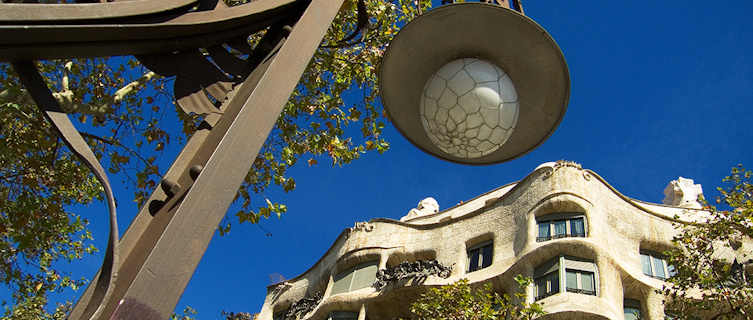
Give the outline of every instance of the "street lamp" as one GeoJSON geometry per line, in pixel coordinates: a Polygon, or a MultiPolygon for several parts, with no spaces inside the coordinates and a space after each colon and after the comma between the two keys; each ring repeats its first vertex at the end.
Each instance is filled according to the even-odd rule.
{"type": "MultiPolygon", "coordinates": [[[[210,110],[220,118],[207,118],[166,173],[162,185],[184,186],[162,192],[159,188],[147,200],[163,202],[152,213],[145,205],[121,239],[114,233],[103,266],[72,310],[69,319],[164,319],[170,315],[259,151],[344,0],[281,0],[255,1],[229,8],[223,1],[171,0],[167,4],[163,1],[141,0],[120,2],[53,4],[0,4],[0,38],[4,40],[0,53],[0,61],[11,61],[27,89],[70,149],[95,171],[103,171],[84,140],[63,112],[35,67],[34,59],[134,54],[164,75],[176,76],[176,101],[189,110],[210,110]],[[248,47],[248,35],[264,29],[268,30],[257,46],[248,47]],[[232,92],[228,91],[231,74],[240,78],[232,92]],[[228,47],[245,54],[245,58],[229,55],[228,47]]],[[[514,11],[489,4],[469,3],[443,6],[417,18],[403,28],[390,45],[379,74],[384,106],[397,129],[419,148],[441,158],[461,163],[484,164],[500,162],[520,156],[543,142],[562,119],[569,96],[569,76],[562,53],[547,32],[530,19],[514,11]]],[[[117,230],[114,205],[115,200],[108,192],[113,230],[117,230]]],[[[109,184],[103,172],[96,175],[108,191],[109,184]]]]}
{"type": "Polygon", "coordinates": [[[483,3],[460,3],[441,6],[418,17],[403,27],[390,44],[385,54],[380,71],[380,87],[383,105],[396,128],[410,141],[420,149],[442,159],[465,164],[490,164],[502,162],[521,156],[541,144],[554,131],[564,115],[569,98],[569,74],[565,60],[558,46],[549,34],[533,20],[515,11],[501,6],[483,3]]]}

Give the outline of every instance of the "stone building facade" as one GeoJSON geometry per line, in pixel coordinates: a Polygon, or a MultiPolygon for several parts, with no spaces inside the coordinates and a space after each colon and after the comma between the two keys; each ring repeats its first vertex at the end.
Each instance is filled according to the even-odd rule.
{"type": "Polygon", "coordinates": [[[639,312],[641,319],[663,319],[662,296],[656,293],[672,270],[659,253],[669,248],[675,231],[672,224],[676,216],[689,221],[702,218],[704,213],[694,201],[701,189],[687,180],[675,182],[676,188],[667,188],[665,201],[674,205],[654,204],[625,197],[595,173],[571,162],[560,161],[541,165],[520,181],[506,185],[451,208],[437,212],[436,201],[425,201],[400,221],[388,219],[374,219],[344,230],[322,258],[313,266],[297,277],[268,287],[268,291],[259,319],[391,319],[410,316],[408,306],[429,286],[448,284],[467,277],[471,284],[491,283],[496,291],[512,293],[517,290],[516,275],[520,274],[534,278],[535,284],[527,288],[529,299],[542,303],[547,314],[541,319],[626,319],[639,312]],[[390,282],[379,289],[374,284],[377,278],[384,279],[384,269],[394,270],[398,266],[419,269],[423,277],[390,282]]]}

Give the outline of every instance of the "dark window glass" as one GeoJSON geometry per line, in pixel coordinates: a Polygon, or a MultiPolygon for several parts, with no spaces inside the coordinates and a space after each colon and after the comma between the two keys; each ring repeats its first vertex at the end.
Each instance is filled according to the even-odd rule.
{"type": "Polygon", "coordinates": [[[551,239],[550,228],[550,223],[548,222],[540,222],[538,226],[539,227],[539,231],[537,240],[540,241],[544,241],[549,240],[551,239]]]}
{"type": "Polygon", "coordinates": [[[468,255],[468,268],[467,272],[472,272],[480,269],[485,268],[491,265],[493,261],[493,242],[488,242],[475,247],[474,247],[467,251],[468,255]]]}
{"type": "Polygon", "coordinates": [[[542,299],[549,296],[554,294],[559,293],[559,279],[558,272],[556,271],[535,279],[535,283],[537,288],[536,297],[537,300],[542,299]]]}
{"type": "Polygon", "coordinates": [[[550,220],[545,217],[537,221],[538,229],[537,242],[547,241],[553,239],[568,237],[585,237],[587,232],[586,231],[585,218],[581,215],[564,213],[552,215],[550,219],[561,219],[559,220],[550,220]]]}
{"type": "Polygon", "coordinates": [[[285,313],[286,315],[287,310],[283,310],[283,311],[278,312],[273,315],[273,320],[283,320],[285,317],[285,313]]]}
{"type": "Polygon", "coordinates": [[[555,237],[562,237],[566,236],[567,233],[566,228],[566,223],[563,219],[559,221],[554,221],[554,233],[555,237]]]}
{"type": "Polygon", "coordinates": [[[485,268],[491,265],[492,261],[492,257],[493,251],[492,245],[488,245],[481,248],[482,250],[482,263],[481,268],[485,268]]]}
{"type": "Polygon", "coordinates": [[[551,295],[559,292],[559,274],[558,272],[554,272],[549,275],[550,291],[551,295]]]}
{"type": "Polygon", "coordinates": [[[547,278],[545,277],[541,277],[543,278],[536,279],[535,284],[536,282],[537,292],[537,300],[542,298],[545,297],[548,290],[547,283],[547,278]]]}
{"type": "Polygon", "coordinates": [[[596,295],[596,283],[595,272],[596,266],[590,261],[574,257],[564,257],[560,256],[536,268],[534,273],[535,277],[534,281],[536,286],[536,300],[543,299],[550,295],[555,294],[560,292],[560,281],[564,282],[564,286],[563,290],[567,292],[591,295],[596,295]],[[564,275],[564,279],[559,278],[560,274],[564,275]],[[568,267],[563,270],[564,265],[568,267]]]}
{"type": "Polygon", "coordinates": [[[479,269],[479,257],[480,259],[479,251],[481,251],[477,248],[470,251],[469,252],[470,261],[469,266],[469,272],[471,272],[479,269]]]}

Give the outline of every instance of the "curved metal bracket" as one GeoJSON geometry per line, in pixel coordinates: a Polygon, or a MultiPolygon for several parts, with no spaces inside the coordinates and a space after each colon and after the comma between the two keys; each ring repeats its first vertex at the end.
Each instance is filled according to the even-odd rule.
{"type": "Polygon", "coordinates": [[[112,189],[104,169],[83,138],[73,125],[67,115],[63,112],[39,73],[33,61],[13,62],[13,67],[18,74],[23,84],[29,91],[37,106],[42,110],[45,117],[52,125],[72,152],[89,168],[104,188],[109,210],[110,234],[104,261],[98,275],[89,286],[94,288],[91,298],[86,306],[87,313],[93,318],[97,318],[103,313],[103,306],[111,300],[115,282],[118,276],[119,262],[119,249],[117,244],[119,240],[115,200],[112,189]]]}

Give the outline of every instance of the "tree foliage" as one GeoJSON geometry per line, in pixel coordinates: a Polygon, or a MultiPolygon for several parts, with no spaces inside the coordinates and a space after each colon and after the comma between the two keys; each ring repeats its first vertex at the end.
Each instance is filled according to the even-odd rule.
{"type": "MultiPolygon", "coordinates": [[[[295,189],[295,178],[288,175],[288,169],[303,159],[308,166],[315,166],[323,157],[334,166],[342,166],[359,158],[366,152],[385,152],[390,145],[381,135],[385,122],[385,116],[379,103],[378,92],[377,70],[387,44],[401,26],[417,15],[417,10],[412,1],[398,0],[391,1],[377,0],[364,0],[363,6],[358,6],[358,0],[346,0],[344,6],[334,20],[323,41],[313,57],[274,128],[256,159],[239,192],[240,211],[235,213],[241,223],[248,221],[254,223],[273,214],[282,215],[287,209],[284,205],[268,200],[253,202],[252,195],[262,193],[272,184],[278,185],[286,192],[295,189]],[[359,13],[364,10],[368,17],[365,25],[359,23],[359,13]],[[356,35],[354,39],[344,40],[356,35]]],[[[426,7],[430,1],[422,1],[426,7]]],[[[259,35],[251,41],[259,40],[259,35]]],[[[224,228],[229,226],[225,221],[224,228]]]]}
{"type": "MultiPolygon", "coordinates": [[[[62,272],[56,267],[63,261],[71,262],[97,250],[91,245],[92,236],[86,228],[88,221],[70,210],[71,205],[87,205],[102,198],[103,189],[89,171],[67,148],[41,114],[9,65],[0,63],[0,140],[0,215],[0,278],[12,292],[12,304],[5,309],[5,316],[20,319],[61,318],[70,305],[61,305],[51,313],[44,310],[48,294],[70,288],[75,290],[85,284],[85,280],[62,272]]],[[[74,115],[80,129],[97,156],[109,161],[109,172],[116,173],[128,170],[136,175],[157,175],[158,169],[154,163],[155,153],[170,139],[159,127],[160,115],[149,106],[154,97],[136,93],[147,85],[156,93],[163,82],[149,72],[131,63],[117,63],[113,60],[93,59],[94,60],[51,61],[38,64],[61,107],[74,115]],[[119,141],[135,140],[127,145],[119,141]]],[[[123,175],[130,179],[134,175],[123,175]]]]}
{"type": "Polygon", "coordinates": [[[432,288],[411,305],[411,312],[419,319],[485,320],[503,319],[510,320],[532,319],[545,313],[540,304],[527,302],[526,288],[531,285],[532,280],[519,275],[514,278],[519,287],[519,291],[512,296],[506,293],[501,295],[492,289],[491,284],[487,284],[477,289],[472,288],[466,279],[462,279],[454,283],[437,288],[432,288]]]}
{"type": "MultiPolygon", "coordinates": [[[[426,7],[431,1],[379,0],[347,0],[312,60],[239,190],[236,200],[241,209],[234,213],[240,223],[247,222],[255,223],[273,214],[280,216],[287,210],[286,205],[265,195],[271,185],[288,192],[295,188],[295,180],[287,171],[301,161],[312,167],[323,159],[338,167],[347,164],[368,152],[384,152],[390,145],[381,135],[385,119],[378,102],[376,70],[387,43],[402,25],[417,15],[417,4],[426,7]]],[[[5,316],[20,319],[61,318],[70,305],[62,304],[52,311],[46,308],[49,294],[79,288],[85,284],[85,280],[60,271],[59,263],[75,261],[97,250],[92,245],[92,236],[87,229],[88,221],[71,210],[73,205],[86,205],[102,199],[103,188],[62,142],[41,115],[9,64],[0,64],[0,158],[0,278],[13,293],[5,308],[5,316]]],[[[132,57],[38,62],[38,66],[55,98],[70,116],[95,153],[112,175],[124,181],[134,192],[134,200],[140,207],[159,181],[166,168],[160,168],[158,159],[170,144],[185,141],[196,129],[196,125],[203,115],[186,114],[172,103],[171,79],[161,77],[143,68],[132,57]]],[[[220,227],[221,233],[229,231],[231,221],[227,218],[220,227]]],[[[236,5],[247,0],[225,0],[236,5]]],[[[122,202],[130,197],[119,194],[117,198],[122,202]]],[[[260,38],[260,34],[250,38],[252,42],[260,38]]]]}
{"type": "Polygon", "coordinates": [[[197,311],[191,307],[190,306],[186,306],[181,312],[180,314],[176,313],[173,313],[170,318],[170,320],[196,320],[196,318],[194,317],[197,313],[197,311]]]}
{"type": "Polygon", "coordinates": [[[244,312],[230,312],[222,311],[221,313],[222,317],[226,320],[253,320],[257,319],[257,315],[255,314],[248,313],[244,312]]]}
{"type": "Polygon", "coordinates": [[[673,240],[675,248],[667,252],[669,264],[674,266],[676,273],[662,290],[667,297],[666,310],[678,319],[695,319],[700,316],[712,319],[753,319],[753,259],[742,245],[746,244],[749,252],[753,243],[753,173],[739,165],[731,169],[731,174],[722,180],[723,186],[718,188],[720,195],[715,201],[719,208],[701,199],[709,216],[705,222],[690,224],[675,224],[680,232],[673,240]]]}

